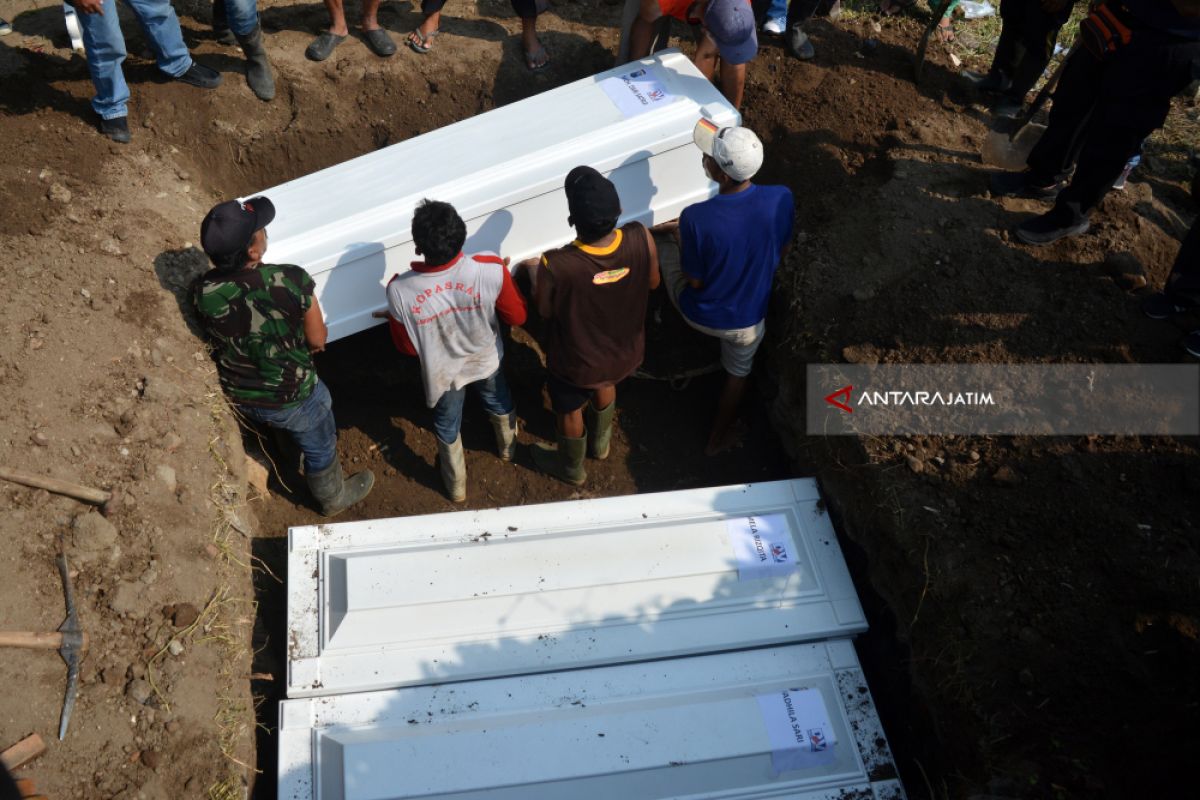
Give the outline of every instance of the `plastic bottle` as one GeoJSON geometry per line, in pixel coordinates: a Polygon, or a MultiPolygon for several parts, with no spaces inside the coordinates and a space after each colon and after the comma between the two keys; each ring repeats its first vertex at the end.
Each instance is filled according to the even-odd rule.
{"type": "Polygon", "coordinates": [[[962,0],[959,5],[966,19],[975,19],[993,16],[996,12],[995,7],[985,0],[981,2],[974,2],[971,0],[962,0]]]}

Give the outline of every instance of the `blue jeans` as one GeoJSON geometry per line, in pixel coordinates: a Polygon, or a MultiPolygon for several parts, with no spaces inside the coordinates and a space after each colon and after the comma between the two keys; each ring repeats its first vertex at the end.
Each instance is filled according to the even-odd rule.
{"type": "MultiPolygon", "coordinates": [[[[462,413],[467,387],[456,390],[449,390],[440,397],[433,409],[435,434],[443,443],[451,444],[458,438],[461,426],[462,413]]],[[[469,387],[474,387],[485,409],[492,415],[501,416],[512,413],[514,404],[501,366],[491,377],[469,384],[469,387]]]]}
{"type": "Polygon", "coordinates": [[[777,19],[781,21],[785,21],[787,14],[788,0],[772,0],[767,13],[767,19],[777,19]]]}
{"type": "Polygon", "coordinates": [[[234,34],[241,36],[250,34],[259,23],[256,0],[226,0],[226,17],[230,28],[234,34]]]}
{"type": "MultiPolygon", "coordinates": [[[[116,0],[103,0],[103,14],[77,14],[87,55],[87,62],[96,93],[91,106],[104,120],[127,116],[127,104],[130,94],[120,66],[127,56],[124,38],[119,23],[116,0]]],[[[178,19],[169,0],[124,0],[137,18],[154,53],[159,69],[171,77],[179,77],[191,67],[192,59],[183,40],[178,19]]]]}
{"type": "Polygon", "coordinates": [[[336,461],[336,426],[333,414],[331,397],[325,385],[318,379],[313,391],[307,399],[290,408],[274,409],[240,405],[238,409],[246,418],[288,431],[304,456],[305,473],[310,475],[325,469],[336,461]]]}

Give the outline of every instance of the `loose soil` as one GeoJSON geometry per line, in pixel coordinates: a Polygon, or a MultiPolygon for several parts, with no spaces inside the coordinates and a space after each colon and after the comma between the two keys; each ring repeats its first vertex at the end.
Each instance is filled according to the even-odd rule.
{"type": "MultiPolygon", "coordinates": [[[[874,21],[867,13],[811,25],[817,61],[800,64],[767,39],[748,77],[745,120],[767,143],[762,182],[786,182],[797,194],[797,241],[779,276],[739,448],[717,459],[701,455],[721,376],[700,373],[716,359],[711,343],[694,337],[659,296],[650,320],[646,377],[622,383],[614,452],[578,491],[533,472],[525,447],[510,466],[493,458],[487,424],[471,404],[464,423],[472,508],[807,476],[819,477],[873,625],[858,647],[912,797],[1159,797],[1183,785],[1186,764],[1197,752],[1200,464],[1196,439],[1067,437],[818,438],[803,431],[805,363],[1177,362],[1185,326],[1148,322],[1104,263],[1110,253],[1133,253],[1152,287],[1162,283],[1195,209],[1183,188],[1185,148],[1157,136],[1129,187],[1103,201],[1090,234],[1038,250],[1014,244],[1007,231],[1040,203],[990,198],[979,155],[987,111],[936,46],[919,89],[911,81],[911,52],[923,21],[919,15],[874,21]]],[[[211,41],[206,3],[176,2],[192,52],[226,74],[213,93],[161,81],[129,20],[132,146],[111,145],[92,130],[86,63],[67,48],[59,4],[0,0],[0,12],[17,30],[0,41],[0,101],[7,168],[0,170],[0,262],[9,299],[0,320],[0,464],[120,492],[107,523],[75,500],[0,483],[1,628],[54,630],[65,612],[54,560],[61,539],[71,563],[79,614],[92,639],[67,740],[54,739],[66,670],[53,652],[8,651],[0,669],[0,748],[36,730],[51,749],[21,771],[53,798],[273,797],[271,730],[281,682],[286,526],[318,520],[290,454],[251,430],[239,435],[181,298],[206,261],[193,245],[203,213],[215,201],[252,192],[612,66],[619,7],[594,0],[557,4],[541,22],[552,68],[533,76],[519,60],[519,24],[503,0],[450,7],[434,53],[377,59],[352,37],[324,64],[305,61],[302,49],[326,21],[320,4],[261,4],[280,96],[263,105],[244,86],[238,51],[211,41]],[[265,492],[247,488],[246,454],[272,469],[265,492]]],[[[378,488],[343,520],[446,511],[417,373],[377,329],[334,344],[317,364],[335,399],[343,464],[376,472],[378,488]]],[[[506,361],[526,444],[552,434],[539,348],[526,331],[514,330],[506,361]]],[[[416,8],[392,2],[379,17],[398,40],[419,21],[416,8]]],[[[1171,123],[1195,137],[1182,106],[1171,123]]]]}

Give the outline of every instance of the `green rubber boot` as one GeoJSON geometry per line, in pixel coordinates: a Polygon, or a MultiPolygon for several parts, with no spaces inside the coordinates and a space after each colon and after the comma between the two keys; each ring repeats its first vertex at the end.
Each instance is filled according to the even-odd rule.
{"type": "Polygon", "coordinates": [[[322,471],[306,475],[306,480],[312,494],[320,505],[322,516],[331,517],[340,513],[367,496],[374,485],[374,474],[369,470],[364,470],[345,479],[339,462],[335,460],[331,465],[322,471]]]}
{"type": "Polygon", "coordinates": [[[615,400],[602,410],[597,410],[589,400],[586,409],[586,423],[588,427],[588,432],[590,455],[597,460],[603,460],[608,458],[612,434],[615,411],[615,400]]]}
{"type": "Polygon", "coordinates": [[[560,434],[556,437],[557,447],[536,442],[532,450],[533,462],[539,470],[572,485],[578,486],[583,484],[587,477],[583,464],[587,448],[587,432],[583,436],[576,438],[566,437],[560,434]]]}

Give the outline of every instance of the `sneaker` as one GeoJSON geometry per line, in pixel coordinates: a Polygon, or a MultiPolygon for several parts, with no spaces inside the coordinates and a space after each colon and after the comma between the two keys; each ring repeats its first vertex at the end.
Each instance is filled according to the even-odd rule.
{"type": "Polygon", "coordinates": [[[1175,315],[1188,311],[1193,307],[1189,304],[1185,304],[1163,292],[1159,292],[1146,297],[1142,303],[1142,310],[1148,318],[1156,320],[1165,320],[1175,315]]]}
{"type": "Polygon", "coordinates": [[[124,144],[131,142],[131,133],[129,129],[126,115],[119,117],[108,119],[101,118],[98,127],[99,131],[104,135],[116,142],[124,144]]]}
{"type": "Polygon", "coordinates": [[[786,29],[786,19],[781,17],[769,18],[764,24],[762,29],[765,32],[778,35],[783,34],[786,29]]]}
{"type": "Polygon", "coordinates": [[[1089,221],[1085,218],[1081,220],[1063,220],[1068,214],[1059,213],[1056,208],[1051,211],[1026,221],[1018,225],[1015,230],[1018,240],[1030,245],[1039,246],[1052,243],[1060,239],[1085,233],[1090,227],[1089,221]]]}
{"type": "Polygon", "coordinates": [[[1200,358],[1200,330],[1195,330],[1184,337],[1181,343],[1186,352],[1190,355],[1196,358],[1200,358]]]}
{"type": "Polygon", "coordinates": [[[1037,199],[1047,199],[1054,198],[1065,186],[1065,181],[1055,181],[1047,184],[1039,179],[1034,178],[1031,171],[1027,170],[1023,172],[1001,172],[993,173],[989,180],[989,186],[991,193],[994,197],[1010,196],[1037,199]]]}
{"type": "Polygon", "coordinates": [[[13,30],[12,25],[6,20],[0,17],[0,36],[11,34],[13,30]]]}
{"type": "Polygon", "coordinates": [[[801,60],[812,60],[815,56],[815,50],[809,38],[799,25],[794,25],[787,33],[787,46],[792,55],[801,60]]]}
{"type": "Polygon", "coordinates": [[[223,77],[216,71],[193,60],[188,70],[174,79],[199,88],[213,89],[220,85],[223,77]]]}

